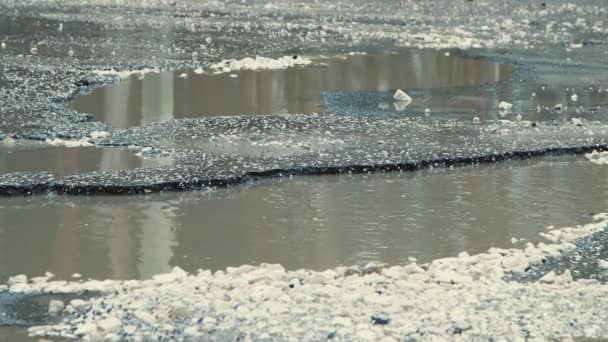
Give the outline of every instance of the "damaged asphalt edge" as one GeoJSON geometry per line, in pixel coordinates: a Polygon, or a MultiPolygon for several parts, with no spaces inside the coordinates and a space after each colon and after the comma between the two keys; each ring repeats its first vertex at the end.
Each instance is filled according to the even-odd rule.
{"type": "Polygon", "coordinates": [[[201,190],[213,188],[223,188],[260,180],[283,177],[298,176],[353,174],[402,171],[414,171],[432,167],[447,167],[471,164],[483,164],[518,159],[523,160],[541,156],[590,153],[595,150],[602,151],[608,151],[608,144],[599,144],[586,146],[550,148],[527,151],[517,151],[468,157],[442,158],[412,162],[382,164],[289,168],[247,172],[242,175],[222,178],[209,178],[193,179],[189,181],[169,181],[159,182],[142,185],[82,184],[74,185],[58,180],[50,179],[36,183],[23,185],[0,184],[0,196],[31,195],[49,193],[79,195],[110,194],[140,194],[167,191],[184,191],[201,190]]]}

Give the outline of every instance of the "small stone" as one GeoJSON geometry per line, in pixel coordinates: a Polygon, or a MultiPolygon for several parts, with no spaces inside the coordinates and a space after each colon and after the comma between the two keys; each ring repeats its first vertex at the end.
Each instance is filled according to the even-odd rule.
{"type": "Polygon", "coordinates": [[[561,104],[557,104],[554,106],[554,110],[557,111],[561,111],[563,109],[563,105],[561,104]]]}
{"type": "Polygon", "coordinates": [[[554,271],[550,271],[550,272],[546,274],[541,278],[540,277],[540,282],[543,283],[550,284],[555,282],[556,275],[554,271]]]}
{"type": "Polygon", "coordinates": [[[108,318],[97,322],[97,328],[102,331],[109,333],[115,332],[121,328],[122,324],[121,320],[115,317],[110,317],[108,318]]]}
{"type": "Polygon", "coordinates": [[[391,320],[390,319],[388,315],[384,314],[377,314],[379,315],[375,315],[371,316],[371,320],[372,324],[377,325],[385,325],[389,324],[391,320]]]}
{"type": "Polygon", "coordinates": [[[402,90],[400,89],[398,89],[395,93],[393,97],[394,100],[396,101],[411,102],[412,100],[412,98],[402,90]]]}
{"type": "Polygon", "coordinates": [[[18,284],[24,284],[28,282],[28,279],[26,275],[22,274],[21,275],[17,275],[9,278],[7,282],[7,284],[10,288],[11,287],[18,284]]]}
{"type": "Polygon", "coordinates": [[[510,103],[503,101],[501,101],[498,106],[499,110],[502,110],[507,111],[511,109],[512,109],[513,105],[510,103]]]}

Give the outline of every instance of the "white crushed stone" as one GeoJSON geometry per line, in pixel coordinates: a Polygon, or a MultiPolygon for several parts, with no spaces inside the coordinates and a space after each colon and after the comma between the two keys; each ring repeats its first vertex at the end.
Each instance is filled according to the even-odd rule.
{"type": "Polygon", "coordinates": [[[70,148],[83,147],[87,147],[94,146],[97,140],[106,137],[110,136],[110,133],[105,131],[92,131],[89,136],[85,136],[78,140],[70,140],[58,138],[50,139],[48,138],[44,141],[48,144],[58,147],[66,147],[70,148]]]}
{"type": "Polygon", "coordinates": [[[457,332],[459,339],[472,340],[501,336],[534,340],[608,337],[608,286],[593,280],[573,280],[569,270],[561,274],[549,273],[535,283],[507,282],[502,277],[509,272],[521,272],[531,265],[542,263],[544,258],[559,255],[575,247],[572,241],[608,228],[608,214],[597,214],[592,223],[581,226],[556,229],[545,232],[556,243],[532,245],[529,241],[524,249],[508,249],[492,248],[486,253],[473,255],[463,252],[457,257],[438,259],[427,265],[409,264],[405,266],[369,265],[363,268],[341,267],[321,272],[307,270],[287,271],[280,265],[263,264],[259,266],[243,265],[212,273],[206,269],[191,275],[176,267],[171,273],[157,275],[149,280],[67,282],[63,281],[28,282],[25,276],[13,277],[8,290],[12,292],[35,293],[101,291],[105,296],[88,300],[73,300],[64,310],[72,314],[59,324],[28,328],[31,335],[95,340],[156,339],[172,336],[192,340],[213,339],[218,333],[236,331],[248,338],[259,338],[305,340],[325,340],[331,336],[339,340],[401,340],[408,336],[431,340],[452,339],[457,332]]]}
{"type": "Polygon", "coordinates": [[[586,154],[585,155],[586,158],[593,163],[600,165],[608,165],[608,151],[599,152],[594,150],[590,153],[586,154]]]}
{"type": "Polygon", "coordinates": [[[224,60],[213,64],[209,67],[217,73],[228,73],[239,70],[263,70],[284,69],[299,66],[306,66],[312,64],[311,60],[307,58],[299,56],[284,56],[276,59],[267,57],[256,56],[255,58],[247,57],[239,60],[233,59],[224,60]]]}
{"type": "Polygon", "coordinates": [[[505,101],[501,101],[499,104],[498,108],[501,110],[506,111],[511,110],[513,106],[514,105],[505,101]]]}
{"type": "Polygon", "coordinates": [[[128,70],[120,71],[112,69],[108,70],[93,70],[93,73],[100,76],[110,76],[115,77],[119,79],[125,79],[133,75],[142,76],[149,73],[160,73],[160,69],[154,69],[147,68],[139,70],[128,70]]]}
{"type": "Polygon", "coordinates": [[[412,100],[412,98],[406,93],[402,90],[401,89],[397,89],[393,97],[394,100],[396,101],[411,102],[412,100]]]}

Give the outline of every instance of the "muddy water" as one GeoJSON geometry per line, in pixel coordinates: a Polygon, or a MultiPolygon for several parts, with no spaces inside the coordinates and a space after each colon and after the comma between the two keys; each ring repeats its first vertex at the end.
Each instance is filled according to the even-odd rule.
{"type": "MultiPolygon", "coordinates": [[[[321,94],[325,91],[390,91],[399,88],[426,91],[444,88],[465,88],[503,81],[511,77],[513,67],[481,59],[472,59],[432,50],[410,50],[397,54],[350,55],[342,58],[315,58],[316,67],[297,67],[284,70],[244,71],[216,75],[188,73],[188,78],[181,78],[182,71],[147,74],[142,81],[135,76],[113,86],[97,88],[87,95],[76,97],[70,104],[75,110],[93,114],[98,120],[105,121],[116,127],[129,127],[151,122],[177,118],[222,115],[306,113],[325,111],[321,94]]],[[[427,105],[439,111],[447,108],[469,112],[487,110],[496,104],[490,104],[484,93],[478,89],[463,97],[457,98],[442,96],[433,97],[433,101],[414,101],[408,109],[414,112],[424,112],[427,105]]]]}
{"type": "Polygon", "coordinates": [[[64,278],[76,272],[95,278],[145,278],[178,266],[192,272],[199,268],[219,269],[240,264],[265,262],[280,263],[289,269],[308,268],[320,270],[340,265],[360,264],[372,261],[404,264],[409,256],[424,261],[455,255],[461,251],[482,252],[493,246],[510,247],[512,237],[535,240],[547,224],[566,225],[583,223],[589,220],[588,214],[608,209],[608,182],[598,181],[608,177],[608,168],[592,164],[581,157],[549,157],[531,161],[517,161],[486,165],[403,173],[343,176],[320,176],[268,181],[215,192],[199,192],[152,194],[144,196],[90,197],[50,196],[6,198],[0,202],[0,283],[8,276],[20,273],[35,275],[50,271],[64,278]]]}
{"type": "Polygon", "coordinates": [[[134,152],[126,149],[103,149],[91,147],[68,148],[64,147],[55,147],[44,144],[19,143],[9,146],[0,144],[0,174],[16,172],[51,172],[60,177],[76,174],[97,171],[113,171],[141,167],[148,163],[158,164],[160,160],[143,159],[136,156],[134,152]]]}

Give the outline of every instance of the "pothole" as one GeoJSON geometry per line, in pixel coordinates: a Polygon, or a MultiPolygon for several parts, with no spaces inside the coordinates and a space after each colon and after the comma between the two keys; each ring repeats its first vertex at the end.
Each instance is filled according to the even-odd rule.
{"type": "MultiPolygon", "coordinates": [[[[19,172],[29,172],[34,173],[39,172],[52,173],[59,177],[98,171],[115,171],[146,166],[147,161],[135,155],[132,150],[113,148],[77,147],[73,148],[63,147],[54,147],[42,144],[20,143],[10,146],[0,144],[0,175],[19,172]]],[[[152,164],[154,167],[159,161],[149,160],[152,164]]]]}
{"type": "Polygon", "coordinates": [[[22,273],[35,276],[50,271],[65,279],[77,271],[85,277],[121,279],[144,278],[169,270],[176,265],[192,272],[200,268],[215,270],[243,264],[279,263],[290,269],[304,268],[322,270],[340,265],[364,264],[371,261],[405,265],[412,256],[423,262],[453,256],[465,250],[472,254],[486,251],[491,247],[524,247],[526,243],[542,241],[539,235],[550,224],[566,226],[589,222],[591,215],[605,210],[608,183],[600,181],[608,176],[606,167],[590,163],[583,157],[570,156],[453,168],[428,169],[414,172],[306,177],[270,180],[221,191],[149,194],[144,196],[96,196],[86,197],[58,196],[49,201],[47,197],[23,197],[5,198],[0,205],[0,277],[22,273]]]}
{"type": "MultiPolygon", "coordinates": [[[[497,105],[479,86],[507,80],[512,76],[512,66],[483,59],[472,59],[454,53],[432,50],[408,50],[400,53],[353,54],[342,57],[314,57],[312,66],[290,68],[278,70],[234,71],[218,74],[198,74],[192,71],[176,71],[146,74],[144,78],[134,75],[120,83],[95,89],[89,94],[78,96],[70,103],[71,107],[80,112],[93,114],[97,120],[108,122],[114,127],[125,128],[152,122],[183,118],[230,115],[248,115],[298,114],[327,112],[327,106],[322,93],[337,91],[377,91],[390,93],[399,88],[413,91],[418,95],[407,109],[406,114],[423,113],[430,107],[431,111],[446,113],[452,110],[458,113],[478,113],[497,105]],[[446,89],[461,89],[460,94],[446,93],[446,89]],[[465,90],[472,87],[477,90],[465,90]]],[[[382,107],[384,103],[380,100],[373,105],[382,107]]]]}

